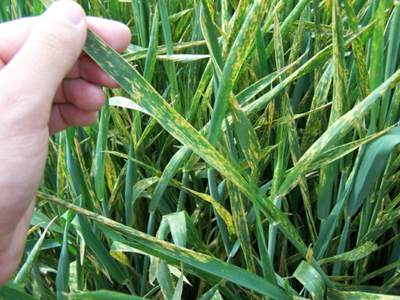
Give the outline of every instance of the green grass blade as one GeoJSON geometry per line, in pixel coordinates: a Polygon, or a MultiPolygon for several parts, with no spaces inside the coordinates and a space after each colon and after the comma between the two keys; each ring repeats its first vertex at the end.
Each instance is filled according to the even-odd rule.
{"type": "Polygon", "coordinates": [[[232,217],[229,211],[216,200],[212,197],[209,195],[197,192],[190,189],[186,189],[189,193],[206,201],[212,204],[215,209],[220,217],[223,219],[230,235],[234,235],[235,233],[235,228],[234,226],[232,217]]]}
{"type": "Polygon", "coordinates": [[[96,147],[96,153],[94,165],[95,183],[95,188],[97,199],[100,201],[104,216],[109,216],[105,195],[105,159],[106,159],[104,151],[107,151],[107,146],[108,130],[110,115],[110,108],[107,100],[106,105],[102,108],[101,112],[99,130],[96,147]]]}
{"type": "Polygon", "coordinates": [[[34,0],[33,7],[33,15],[38,16],[42,14],[44,10],[44,7],[40,0],[34,0]]]}
{"type": "Polygon", "coordinates": [[[93,207],[93,203],[98,203],[94,200],[96,199],[96,195],[95,188],[93,188],[92,180],[91,179],[86,166],[84,155],[82,152],[82,149],[76,136],[75,134],[74,139],[75,148],[74,148],[79,165],[76,166],[77,172],[79,172],[79,176],[83,179],[80,185],[81,187],[82,193],[83,198],[88,205],[89,207],[93,207]]]}
{"type": "Polygon", "coordinates": [[[0,298],[3,299],[10,299],[27,300],[31,300],[38,299],[26,293],[25,290],[15,283],[11,281],[8,281],[0,290],[0,298]]]}
{"type": "Polygon", "coordinates": [[[349,110],[349,102],[347,94],[347,79],[345,69],[345,47],[343,35],[343,26],[341,17],[341,13],[338,1],[333,1],[333,101],[331,113],[329,121],[330,126],[335,122],[345,113],[349,110]]]}
{"type": "MultiPolygon", "coordinates": [[[[384,51],[384,32],[385,22],[384,18],[385,2],[387,1],[380,1],[380,3],[377,11],[377,15],[376,22],[374,26],[374,30],[372,42],[371,47],[371,53],[370,76],[370,90],[374,90],[382,83],[384,72],[383,60],[382,59],[384,51]]],[[[379,104],[377,103],[373,108],[371,112],[371,118],[369,131],[373,133],[378,129],[379,104]]],[[[384,115],[386,112],[387,106],[385,109],[384,115]]]]}
{"type": "MultiPolygon", "coordinates": [[[[303,65],[295,71],[282,82],[269,92],[243,108],[246,114],[252,114],[258,112],[266,107],[267,104],[273,99],[290,83],[294,80],[310,72],[316,68],[323,66],[331,57],[333,48],[331,44],[318,53],[303,65]]],[[[348,47],[354,39],[372,27],[367,27],[365,28],[359,29],[359,31],[353,33],[347,36],[346,43],[346,47],[348,47]]]]}
{"type": "Polygon", "coordinates": [[[77,229],[81,233],[85,240],[87,247],[91,249],[93,254],[96,258],[96,261],[100,263],[101,262],[100,266],[102,265],[101,271],[103,272],[110,281],[112,281],[111,277],[121,284],[125,281],[124,274],[105,248],[100,242],[94,234],[93,230],[89,224],[82,216],[78,215],[78,221],[74,223],[77,229]]]}
{"type": "Polygon", "coordinates": [[[265,51],[266,47],[264,42],[264,38],[260,27],[258,29],[255,37],[257,50],[258,57],[260,64],[260,72],[262,76],[263,77],[267,76],[268,72],[268,59],[265,51]]]}
{"type": "Polygon", "coordinates": [[[210,195],[204,194],[188,189],[187,190],[188,192],[212,204],[215,209],[220,217],[223,219],[230,234],[233,235],[235,234],[235,228],[234,226],[232,217],[228,210],[224,207],[212,197],[210,195]]]}
{"type": "MultiPolygon", "coordinates": [[[[186,123],[177,112],[170,107],[148,84],[143,78],[114,52],[109,50],[104,43],[99,43],[89,31],[87,44],[85,48],[88,53],[126,90],[132,94],[133,98],[138,99],[141,105],[151,112],[156,110],[155,114],[159,121],[167,130],[171,134],[181,141],[223,174],[231,179],[246,196],[251,197],[252,194],[248,184],[238,171],[238,167],[233,167],[232,162],[230,162],[218,152],[193,128],[186,123]],[[128,74],[121,75],[121,70],[125,70],[128,74]],[[104,63],[104,56],[108,57],[107,63],[104,63]],[[113,66],[111,69],[109,61],[113,61],[113,66]],[[98,56],[100,50],[102,55],[98,56]],[[171,119],[175,120],[172,122],[168,121],[171,119]],[[199,149],[198,145],[203,145],[199,149]]],[[[288,237],[291,242],[305,255],[307,250],[296,230],[284,214],[278,210],[260,193],[257,201],[261,201],[263,209],[273,223],[277,223],[279,227],[288,237]]]]}
{"type": "Polygon", "coordinates": [[[395,87],[398,83],[400,79],[400,71],[398,71],[375,90],[362,102],[357,105],[351,110],[339,119],[311,146],[298,163],[291,171],[280,189],[279,194],[286,194],[295,184],[299,175],[307,168],[307,165],[317,158],[327,147],[329,145],[329,141],[336,140],[344,136],[358,121],[362,119],[385,92],[395,87]]]}
{"type": "Polygon", "coordinates": [[[71,293],[70,293],[66,295],[70,298],[85,299],[90,299],[97,300],[95,299],[104,300],[114,299],[117,300],[142,300],[146,298],[144,298],[139,297],[135,296],[116,292],[112,291],[103,290],[99,290],[97,291],[90,291],[71,293]]]}
{"type": "MultiPolygon", "coordinates": [[[[122,55],[125,60],[129,62],[131,62],[145,58],[147,58],[149,49],[147,48],[137,47],[139,46],[135,45],[135,51],[131,50],[130,52],[128,47],[128,53],[122,55]]],[[[198,47],[206,44],[206,40],[202,40],[200,41],[187,42],[175,43],[173,45],[173,51],[176,52],[182,51],[189,48],[198,47]]],[[[157,55],[166,54],[167,50],[165,45],[161,45],[156,47],[156,53],[157,55]]]]}
{"type": "Polygon", "coordinates": [[[181,247],[185,247],[187,242],[187,230],[186,226],[183,225],[186,224],[186,218],[184,213],[180,212],[180,213],[171,214],[166,216],[171,232],[174,244],[181,247]]]}
{"type": "MultiPolygon", "coordinates": [[[[162,22],[162,27],[168,55],[173,55],[173,48],[170,23],[169,22],[168,13],[166,5],[165,0],[159,0],[161,20],[162,22]]],[[[167,71],[169,78],[171,86],[171,99],[174,105],[179,112],[182,108],[179,98],[180,98],[178,90],[178,85],[176,75],[176,70],[174,62],[167,62],[166,67],[167,65],[167,71]]]]}
{"type": "Polygon", "coordinates": [[[147,25],[146,16],[143,3],[141,1],[135,0],[132,3],[134,8],[133,13],[135,21],[135,23],[138,28],[139,35],[140,41],[142,46],[145,47],[148,45],[148,36],[147,25]]]}
{"type": "Polygon", "coordinates": [[[162,293],[165,299],[172,299],[174,292],[173,288],[173,284],[170,272],[169,271],[167,263],[162,260],[158,262],[157,276],[156,274],[156,276],[158,281],[161,288],[162,293]]]}
{"type": "Polygon", "coordinates": [[[400,87],[398,86],[395,90],[390,106],[388,116],[388,120],[387,125],[390,126],[394,125],[399,119],[398,112],[399,112],[400,102],[400,87]]]}
{"type": "MultiPolygon", "coordinates": [[[[225,220],[227,216],[220,215],[218,209],[217,211],[218,206],[216,203],[223,207],[224,203],[223,197],[219,191],[216,181],[216,173],[215,169],[208,169],[207,172],[208,181],[208,185],[210,192],[210,197],[206,197],[214,200],[215,204],[213,205],[213,209],[216,219],[218,229],[221,235],[225,250],[227,254],[231,252],[232,248],[229,232],[231,231],[227,227],[229,223],[225,220]]],[[[221,211],[226,213],[225,210],[221,211]]]]}
{"type": "Polygon", "coordinates": [[[376,241],[381,235],[392,227],[400,218],[400,208],[398,208],[385,215],[385,217],[380,220],[368,231],[360,241],[360,245],[366,242],[367,241],[376,241]]]}
{"type": "MultiPolygon", "coordinates": [[[[61,246],[61,245],[57,240],[53,239],[46,239],[48,240],[44,240],[41,249],[44,250],[48,249],[57,248],[61,246]]],[[[27,240],[25,247],[24,252],[31,252],[33,249],[38,240],[39,239],[34,239],[36,240],[27,240]]]]}
{"type": "MultiPolygon", "coordinates": [[[[243,0],[241,1],[240,1],[238,6],[229,22],[229,35],[226,42],[224,44],[224,50],[223,48],[224,55],[224,59],[225,61],[227,57],[232,49],[232,46],[238,35],[245,20],[248,9],[249,8],[251,4],[249,0],[243,0]]],[[[269,1],[267,1],[267,6],[269,5],[269,1]]]]}
{"type": "MultiPolygon", "coordinates": [[[[394,73],[396,64],[395,59],[396,55],[397,57],[400,40],[396,28],[399,28],[400,24],[400,9],[398,4],[395,4],[394,9],[394,13],[392,21],[390,23],[390,35],[389,40],[390,42],[388,46],[387,57],[385,69],[385,80],[391,76],[394,73]]],[[[380,113],[379,124],[379,128],[382,129],[387,121],[389,113],[388,111],[389,105],[389,101],[390,93],[386,93],[382,99],[382,103],[380,113]]],[[[392,124],[388,124],[389,126],[392,124]]]]}
{"type": "MultiPolygon", "coordinates": [[[[304,10],[308,4],[310,0],[300,0],[295,7],[288,16],[283,23],[281,27],[281,38],[285,37],[294,21],[297,20],[300,15],[304,10]]],[[[274,51],[274,40],[271,40],[266,50],[267,57],[270,57],[271,55],[274,51]]]]}
{"type": "MultiPolygon", "coordinates": [[[[361,97],[364,98],[368,96],[370,92],[370,88],[369,77],[367,67],[365,61],[364,62],[365,53],[364,53],[360,38],[356,38],[353,43],[354,50],[354,54],[356,58],[357,70],[357,76],[361,97]]],[[[350,0],[344,0],[345,7],[348,18],[350,28],[355,32],[359,27],[356,18],[354,10],[350,0]]]]}
{"type": "Polygon", "coordinates": [[[375,181],[379,178],[387,162],[390,153],[400,142],[400,127],[395,127],[384,135],[368,144],[362,157],[360,157],[361,165],[357,175],[357,180],[350,195],[349,203],[347,208],[349,216],[354,216],[366,198],[375,181]]]}
{"type": "Polygon", "coordinates": [[[119,0],[108,0],[109,10],[110,15],[112,19],[117,21],[121,22],[120,8],[119,4],[119,0]]]}
{"type": "MultiPolygon", "coordinates": [[[[277,196],[277,191],[282,183],[284,172],[289,160],[289,156],[287,152],[288,148],[288,122],[283,122],[277,126],[276,139],[280,141],[275,152],[275,159],[274,164],[273,179],[270,194],[270,201],[279,209],[281,209],[282,203],[282,197],[277,196]]],[[[284,55],[279,22],[276,13],[274,16],[274,38],[276,62],[276,69],[281,70],[284,66],[284,55]]],[[[278,227],[273,224],[269,224],[268,241],[268,249],[271,262],[274,260],[275,251],[276,247],[278,227]]],[[[289,100],[285,92],[275,101],[275,105],[278,106],[277,111],[280,118],[286,119],[289,113],[289,100]]],[[[280,77],[281,82],[285,80],[286,76],[284,72],[280,77]]]]}
{"type": "Polygon", "coordinates": [[[177,62],[184,63],[188,63],[204,59],[207,59],[211,56],[209,55],[204,55],[196,54],[198,55],[184,54],[176,54],[172,55],[158,55],[157,58],[158,60],[165,61],[177,62]]]}
{"type": "Polygon", "coordinates": [[[328,289],[328,299],[337,300],[356,300],[360,299],[377,300],[397,300],[400,298],[397,296],[393,296],[381,294],[377,294],[362,292],[342,291],[335,289],[328,289]]]}
{"type": "Polygon", "coordinates": [[[210,256],[194,252],[194,251],[179,247],[173,244],[161,241],[155,238],[99,215],[58,199],[54,197],[50,197],[39,193],[45,199],[64,206],[69,209],[73,210],[82,215],[93,219],[117,231],[129,236],[143,246],[141,247],[137,246],[139,250],[148,252],[151,255],[156,255],[163,259],[167,259],[172,261],[180,261],[187,265],[206,272],[233,282],[258,292],[276,299],[289,299],[289,297],[280,289],[271,284],[260,277],[243,269],[214,258],[210,256]]]}
{"type": "Polygon", "coordinates": [[[244,61],[250,48],[253,39],[256,33],[257,29],[266,9],[267,1],[255,1],[235,41],[229,54],[222,73],[219,90],[216,99],[213,112],[212,114],[208,139],[213,147],[217,144],[220,134],[219,134],[222,123],[228,104],[231,91],[244,61]]]}
{"type": "MultiPolygon", "coordinates": [[[[44,224],[48,224],[52,221],[49,218],[42,213],[38,211],[34,210],[33,215],[30,224],[31,226],[35,226],[39,224],[40,224],[40,227],[44,228],[48,225],[45,226],[44,224]]],[[[52,222],[51,226],[50,227],[51,230],[56,232],[60,234],[63,234],[64,231],[63,230],[57,223],[52,222]]]]}
{"type": "MultiPolygon", "coordinates": [[[[68,234],[70,225],[75,214],[73,211],[67,211],[67,219],[65,224],[63,237],[60,256],[59,261],[57,268],[56,284],[57,290],[57,299],[66,299],[63,293],[68,292],[69,283],[70,275],[69,277],[70,271],[70,261],[68,249],[68,234]]],[[[78,203],[82,201],[79,197],[76,202],[78,203]]]]}
{"type": "Polygon", "coordinates": [[[257,227],[258,246],[260,250],[260,256],[261,262],[263,269],[264,278],[265,278],[275,285],[278,285],[273,265],[269,255],[267,246],[266,235],[264,231],[261,219],[260,211],[257,204],[255,204],[255,210],[257,227]]]}
{"type": "Polygon", "coordinates": [[[163,126],[174,136],[183,143],[191,148],[195,152],[224,174],[228,174],[233,172],[237,173],[231,179],[239,186],[244,189],[246,185],[242,178],[225,158],[214,150],[205,139],[162,99],[160,95],[154,91],[142,77],[121,58],[115,52],[111,51],[104,43],[100,44],[93,34],[89,33],[87,43],[85,48],[88,53],[127,91],[132,94],[133,97],[138,100],[139,104],[156,117],[163,126]],[[113,62],[113,67],[110,67],[109,61],[113,62]],[[99,50],[103,50],[100,55],[99,50]],[[124,70],[124,74],[121,74],[122,70],[124,70]],[[197,146],[202,144],[202,148],[197,146]],[[107,60],[103,57],[108,56],[107,60]],[[174,120],[173,123],[168,120],[174,120]]]}
{"type": "Polygon", "coordinates": [[[236,132],[236,137],[245,156],[251,168],[252,172],[252,178],[256,180],[259,175],[259,163],[260,159],[261,147],[260,142],[256,133],[251,123],[237,101],[233,95],[230,99],[230,104],[233,120],[236,132]]]}
{"type": "Polygon", "coordinates": [[[247,270],[253,273],[256,273],[255,263],[254,263],[251,243],[249,230],[246,219],[245,204],[245,199],[238,189],[228,181],[227,187],[231,202],[231,206],[233,219],[236,231],[241,247],[245,260],[247,266],[247,270]]]}
{"type": "Polygon", "coordinates": [[[320,259],[327,248],[330,239],[327,237],[332,237],[337,223],[343,212],[346,205],[349,218],[350,217],[354,216],[359,208],[364,202],[373,184],[379,177],[386,163],[389,153],[394,145],[397,145],[398,141],[398,128],[395,128],[368,145],[369,146],[360,159],[360,165],[349,180],[351,182],[341,196],[325,223],[321,229],[320,237],[317,241],[314,248],[314,254],[317,259],[320,259]],[[380,144],[385,141],[385,144],[380,144]],[[388,148],[385,147],[387,143],[388,148]]]}
{"type": "Polygon", "coordinates": [[[223,61],[221,52],[216,33],[213,24],[212,18],[206,2],[202,0],[201,13],[200,18],[201,24],[201,28],[206,41],[207,41],[207,46],[209,47],[209,51],[214,62],[214,68],[218,68],[223,69],[223,61]]]}
{"type": "Polygon", "coordinates": [[[152,26],[150,34],[150,39],[147,54],[143,76],[148,82],[151,82],[151,78],[152,78],[155,66],[156,61],[157,41],[158,43],[159,33],[159,24],[158,26],[159,18],[159,14],[158,5],[156,5],[154,14],[153,19],[152,26]]]}
{"type": "MultiPolygon", "coordinates": [[[[323,112],[317,112],[312,114],[308,117],[302,141],[301,148],[302,152],[306,151],[318,137],[323,128],[321,128],[321,124],[324,124],[324,116],[323,112]]],[[[326,102],[333,76],[333,65],[334,64],[330,63],[321,77],[314,94],[310,110],[313,110],[325,104],[326,102]]]]}
{"type": "Polygon", "coordinates": [[[201,296],[198,300],[211,300],[211,299],[215,300],[220,299],[222,300],[222,297],[219,298],[215,297],[215,296],[218,291],[218,289],[221,283],[218,283],[218,284],[214,286],[208,291],[201,296]]]}
{"type": "Polygon", "coordinates": [[[154,213],[169,183],[176,173],[178,169],[181,165],[183,161],[187,159],[189,154],[191,153],[188,148],[181,148],[172,158],[165,169],[162,175],[153,194],[152,199],[149,206],[149,213],[154,213]]]}
{"type": "Polygon", "coordinates": [[[367,241],[356,248],[348,252],[343,253],[335,256],[323,259],[319,261],[319,264],[325,264],[340,261],[345,261],[350,262],[359,260],[369,255],[375,251],[378,247],[378,245],[374,243],[370,242],[367,241]]]}
{"type": "Polygon", "coordinates": [[[113,106],[116,106],[131,109],[142,112],[148,115],[152,115],[147,110],[140,106],[135,103],[134,101],[124,97],[118,96],[116,96],[109,99],[109,104],[113,106]]]}
{"type": "Polygon", "coordinates": [[[132,190],[133,190],[131,195],[129,199],[125,199],[125,204],[126,224],[127,226],[138,225],[132,221],[137,218],[136,217],[134,218],[133,214],[134,212],[134,208],[133,206],[136,200],[140,195],[140,194],[154,184],[158,182],[159,182],[159,178],[155,177],[150,177],[139,181],[133,186],[132,190]]]}
{"type": "Polygon", "coordinates": [[[341,158],[353,151],[359,148],[363,145],[381,136],[387,132],[387,130],[373,135],[367,136],[366,138],[360,139],[350,143],[339,146],[325,152],[317,159],[312,163],[310,165],[307,171],[311,171],[317,169],[322,166],[328,164],[341,158]]]}
{"type": "Polygon", "coordinates": [[[380,293],[385,294],[387,293],[395,287],[400,280],[400,272],[398,271],[396,271],[394,275],[378,290],[379,292],[380,293]]]}
{"type": "Polygon", "coordinates": [[[11,20],[10,9],[10,7],[8,6],[6,1],[2,1],[0,4],[0,23],[2,23],[11,20]]]}
{"type": "MultiPolygon", "coordinates": [[[[347,82],[345,70],[345,65],[343,33],[342,29],[343,27],[340,12],[340,8],[337,1],[332,2],[333,7],[332,11],[333,25],[332,23],[333,31],[333,101],[329,121],[329,126],[331,126],[345,113],[349,110],[349,106],[347,92],[347,82]]],[[[318,193],[319,196],[318,201],[318,216],[322,221],[326,218],[329,212],[334,194],[333,188],[339,172],[339,166],[338,162],[332,162],[334,163],[322,167],[320,171],[320,177],[318,193]]],[[[330,146],[333,147],[342,144],[342,139],[335,139],[335,142],[330,146]]]]}
{"type": "MultiPolygon", "coordinates": [[[[125,183],[125,188],[129,183],[127,182],[131,182],[129,176],[127,176],[128,163],[127,161],[127,164],[122,167],[124,168],[121,169],[117,179],[110,195],[108,203],[108,211],[112,214],[116,208],[117,206],[117,201],[119,200],[120,194],[123,190],[125,183]]],[[[129,196],[125,189],[125,197],[129,196]]],[[[136,170],[133,170],[133,176],[135,171],[136,170]]],[[[130,196],[129,198],[126,199],[130,199],[130,196]]]]}
{"type": "Polygon", "coordinates": [[[23,287],[28,283],[30,270],[31,270],[38,257],[40,253],[43,242],[47,232],[52,224],[56,219],[58,217],[54,217],[46,227],[43,232],[26,261],[18,272],[14,280],[15,283],[22,287],[23,287]]]}
{"type": "Polygon", "coordinates": [[[312,295],[312,299],[320,299],[324,298],[325,290],[325,285],[324,281],[315,269],[306,262],[302,261],[299,266],[293,274],[296,279],[299,280],[310,293],[312,295]]]}
{"type": "MultiPolygon", "coordinates": [[[[163,0],[76,0],[88,15],[121,20],[131,31],[131,43],[123,55],[117,55],[89,32],[85,49],[122,87],[104,90],[109,98],[108,117],[84,128],[71,128],[49,139],[48,157],[28,238],[20,269],[38,242],[44,228],[55,215],[61,217],[51,225],[38,257],[30,271],[23,293],[39,299],[78,298],[65,293],[93,292],[105,298],[128,297],[175,299],[193,297],[203,299],[380,299],[398,295],[400,245],[398,230],[400,195],[400,159],[396,124],[400,118],[400,73],[396,72],[400,39],[395,31],[399,19],[398,3],[391,0],[298,0],[163,0]],[[381,63],[381,77],[371,94],[374,67],[381,63]],[[210,125],[221,117],[221,125],[214,125],[218,136],[210,144],[210,125]],[[376,116],[376,134],[370,125],[372,107],[376,116]],[[223,78],[230,58],[232,62],[230,74],[223,78]],[[216,103],[219,93],[225,93],[223,103],[216,103]],[[94,168],[101,157],[101,171],[94,168]],[[178,99],[173,98],[175,80],[178,99]],[[224,79],[230,82],[221,90],[224,79]],[[253,11],[257,5],[266,8],[253,11]]],[[[0,11],[11,19],[40,14],[48,0],[0,0],[0,11]]]]}

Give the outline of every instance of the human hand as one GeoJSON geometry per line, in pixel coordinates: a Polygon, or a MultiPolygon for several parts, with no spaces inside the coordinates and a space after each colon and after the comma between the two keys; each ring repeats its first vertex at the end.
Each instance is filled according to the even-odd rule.
{"type": "Polygon", "coordinates": [[[98,85],[114,88],[119,86],[82,51],[86,38],[87,27],[91,29],[117,51],[121,53],[130,43],[130,31],[125,25],[108,20],[86,17],[82,8],[73,1],[57,1],[40,17],[28,18],[6,23],[0,25],[0,183],[0,278],[0,286],[7,282],[19,265],[25,244],[28,230],[34,207],[34,198],[43,174],[46,159],[49,134],[53,134],[72,126],[85,126],[94,123],[97,118],[97,112],[105,102],[105,94],[98,85]]]}

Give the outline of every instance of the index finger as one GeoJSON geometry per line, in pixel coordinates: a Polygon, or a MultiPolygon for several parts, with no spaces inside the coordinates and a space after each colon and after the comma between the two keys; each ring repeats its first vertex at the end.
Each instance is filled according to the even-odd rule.
{"type": "MultiPolygon", "coordinates": [[[[28,37],[33,27],[36,23],[39,17],[28,17],[0,24],[0,69],[9,62],[20,49],[28,37]]],[[[128,27],[122,23],[111,20],[103,19],[92,17],[87,17],[87,27],[93,31],[108,44],[118,52],[124,51],[128,46],[130,42],[130,37],[131,35],[128,27]]],[[[81,56],[85,55],[84,51],[81,56]]]]}

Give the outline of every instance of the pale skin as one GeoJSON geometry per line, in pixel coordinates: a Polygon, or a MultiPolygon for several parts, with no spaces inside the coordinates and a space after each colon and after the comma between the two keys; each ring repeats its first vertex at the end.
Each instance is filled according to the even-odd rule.
{"type": "Polygon", "coordinates": [[[107,20],[87,17],[79,5],[71,1],[58,1],[51,6],[48,11],[41,16],[0,24],[0,192],[0,287],[6,283],[18,268],[24,248],[35,202],[35,195],[43,174],[46,159],[49,136],[72,126],[88,126],[96,121],[99,110],[105,102],[105,94],[100,86],[115,88],[119,86],[82,51],[86,37],[87,28],[91,29],[117,51],[121,52],[130,44],[130,30],[123,24],[107,20]]]}

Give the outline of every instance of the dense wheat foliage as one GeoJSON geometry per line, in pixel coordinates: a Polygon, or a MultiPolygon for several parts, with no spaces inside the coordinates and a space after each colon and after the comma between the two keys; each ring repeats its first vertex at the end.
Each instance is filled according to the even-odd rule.
{"type": "MultiPolygon", "coordinates": [[[[88,128],[72,128],[51,137],[45,174],[37,195],[37,203],[23,261],[16,275],[0,292],[1,299],[230,299],[400,299],[400,200],[400,133],[399,122],[400,88],[399,54],[400,3],[389,0],[78,0],[88,14],[121,21],[131,27],[132,43],[125,53],[119,56],[90,31],[84,50],[121,85],[121,89],[107,90],[108,100],[97,123],[88,128]]],[[[0,0],[0,22],[41,14],[52,1],[48,0],[0,0]]]]}

